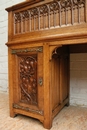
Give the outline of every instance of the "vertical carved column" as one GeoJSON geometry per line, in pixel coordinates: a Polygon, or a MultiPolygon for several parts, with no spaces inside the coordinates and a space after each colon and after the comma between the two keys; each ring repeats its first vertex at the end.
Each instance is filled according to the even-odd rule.
{"type": "Polygon", "coordinates": [[[38,22],[38,8],[33,8],[33,10],[32,8],[30,12],[31,16],[31,20],[30,18],[31,24],[31,31],[39,30],[38,29],[38,25],[39,27],[38,22]]]}
{"type": "Polygon", "coordinates": [[[78,23],[84,22],[85,20],[85,10],[84,12],[85,8],[85,0],[73,0],[74,8],[75,8],[74,15],[74,21],[78,23]]]}
{"type": "Polygon", "coordinates": [[[71,24],[71,13],[72,1],[70,0],[65,0],[60,2],[61,4],[61,9],[63,10],[61,10],[62,24],[68,25],[66,24],[71,24]]]}
{"type": "Polygon", "coordinates": [[[29,11],[27,10],[23,12],[22,15],[22,25],[21,23],[22,27],[21,25],[22,29],[22,32],[28,32],[29,30],[29,11]]]}
{"type": "Polygon", "coordinates": [[[22,25],[21,27],[21,20],[22,22],[21,17],[21,13],[16,13],[14,16],[14,28],[15,26],[14,30],[15,34],[18,34],[22,32],[22,27],[21,29],[22,25]]]}
{"type": "Polygon", "coordinates": [[[51,26],[55,27],[59,25],[60,24],[62,24],[58,21],[60,20],[60,15],[59,17],[60,11],[60,5],[56,0],[55,2],[50,4],[49,6],[50,10],[50,17],[51,21],[50,22],[51,26]]]}
{"type": "Polygon", "coordinates": [[[43,29],[48,28],[48,11],[49,9],[47,5],[44,5],[39,8],[40,14],[40,29],[43,29]]]}

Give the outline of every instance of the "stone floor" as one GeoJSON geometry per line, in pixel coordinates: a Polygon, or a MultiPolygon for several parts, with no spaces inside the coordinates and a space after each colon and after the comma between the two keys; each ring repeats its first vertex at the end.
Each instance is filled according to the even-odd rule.
{"type": "MultiPolygon", "coordinates": [[[[8,95],[4,93],[0,93],[0,130],[46,130],[43,126],[38,120],[30,118],[30,117],[23,116],[21,115],[16,116],[18,117],[13,118],[9,117],[8,96],[8,95]]],[[[53,123],[53,127],[49,130],[87,130],[87,108],[83,108],[79,107],[69,106],[70,107],[66,107],[54,118],[53,123]]]]}

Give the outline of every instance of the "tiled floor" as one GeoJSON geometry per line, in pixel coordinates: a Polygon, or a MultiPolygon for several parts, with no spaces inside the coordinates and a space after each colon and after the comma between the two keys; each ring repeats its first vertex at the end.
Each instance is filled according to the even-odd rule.
{"type": "MultiPolygon", "coordinates": [[[[46,130],[43,127],[43,126],[38,120],[30,118],[30,117],[23,116],[21,115],[16,116],[18,117],[13,118],[9,117],[8,96],[8,95],[4,93],[0,93],[0,130],[46,130]]],[[[87,130],[87,108],[84,108],[71,106],[69,107],[65,107],[54,119],[53,124],[53,128],[52,126],[51,130],[87,130]]]]}

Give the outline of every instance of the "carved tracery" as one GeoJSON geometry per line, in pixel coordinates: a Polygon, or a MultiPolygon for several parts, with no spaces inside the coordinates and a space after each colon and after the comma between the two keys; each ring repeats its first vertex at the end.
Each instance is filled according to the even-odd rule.
{"type": "Polygon", "coordinates": [[[34,16],[38,15],[38,8],[35,8],[31,9],[30,15],[31,13],[31,17],[35,17],[34,16]]]}
{"type": "Polygon", "coordinates": [[[27,10],[23,12],[22,15],[22,20],[29,19],[29,11],[27,10]]]}
{"type": "Polygon", "coordinates": [[[44,14],[48,13],[48,6],[46,5],[44,5],[39,8],[40,14],[44,14]]]}
{"type": "Polygon", "coordinates": [[[19,22],[21,22],[21,14],[20,13],[16,13],[14,16],[15,22],[15,24],[19,22]]]}
{"type": "Polygon", "coordinates": [[[21,29],[21,31],[17,32],[18,29],[15,29],[17,28],[21,26],[21,28],[22,28],[25,26],[21,24],[22,20],[24,21],[28,20],[28,22],[24,30],[24,32],[26,32],[26,28],[29,28],[28,32],[40,30],[45,29],[49,29],[57,27],[60,27],[65,25],[66,27],[66,25],[70,26],[77,23],[78,24],[82,22],[85,22],[86,21],[85,12],[86,14],[85,10],[86,6],[85,7],[86,1],[84,0],[54,0],[52,3],[52,1],[47,3],[47,4],[40,5],[37,7],[36,7],[22,11],[18,12],[14,14],[14,19],[15,23],[14,21],[15,30],[15,34],[22,33],[22,30],[24,29],[21,29]],[[16,24],[19,23],[19,21],[21,25],[17,27],[16,24]]]}

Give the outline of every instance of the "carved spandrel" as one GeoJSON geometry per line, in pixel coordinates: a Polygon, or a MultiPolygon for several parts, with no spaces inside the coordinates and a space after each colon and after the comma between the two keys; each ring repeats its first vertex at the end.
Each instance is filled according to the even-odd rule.
{"type": "Polygon", "coordinates": [[[35,104],[36,106],[37,102],[37,56],[35,55],[31,55],[33,56],[21,56],[17,57],[19,58],[19,83],[21,94],[21,96],[20,101],[23,102],[31,104],[35,104]]]}
{"type": "Polygon", "coordinates": [[[72,26],[72,25],[77,23],[78,24],[82,22],[85,22],[86,20],[85,15],[85,11],[84,11],[86,7],[86,5],[85,7],[86,1],[84,0],[54,0],[52,3],[52,1],[47,3],[47,4],[40,5],[40,6],[29,9],[22,11],[21,10],[19,14],[18,12],[14,14],[14,18],[15,24],[14,22],[15,30],[15,34],[22,33],[22,31],[26,33],[27,31],[29,32],[33,31],[37,31],[47,29],[56,28],[54,27],[58,28],[65,25],[72,26]],[[16,31],[20,29],[17,28],[20,28],[21,26],[21,31],[16,31]],[[17,26],[17,23],[19,23],[21,24],[17,26]],[[26,24],[26,20],[28,21],[26,24]],[[25,29],[30,28],[27,30],[25,29]]]}

